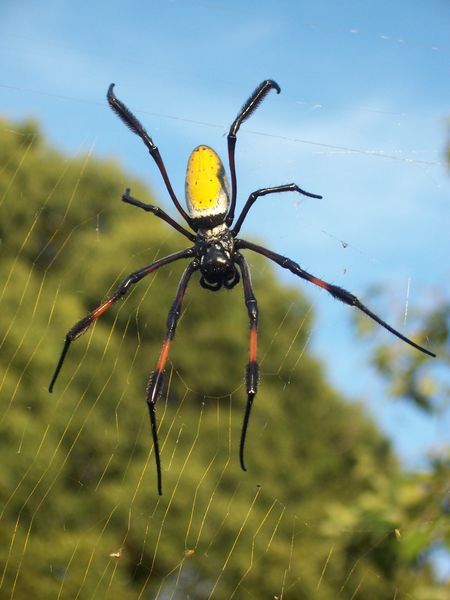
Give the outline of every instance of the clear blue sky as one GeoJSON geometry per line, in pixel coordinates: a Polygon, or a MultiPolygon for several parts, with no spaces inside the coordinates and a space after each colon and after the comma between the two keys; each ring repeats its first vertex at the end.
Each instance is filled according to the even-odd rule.
{"type": "MultiPolygon", "coordinates": [[[[386,285],[386,296],[380,307],[385,319],[412,336],[412,324],[402,318],[406,304],[427,306],[449,286],[449,181],[444,157],[450,111],[450,4],[445,0],[389,0],[297,1],[163,0],[127,3],[115,0],[94,2],[25,1],[2,0],[0,7],[0,112],[12,118],[36,117],[53,143],[73,154],[93,148],[98,155],[116,155],[130,171],[145,179],[175,217],[155,167],[139,140],[111,113],[104,100],[108,84],[115,81],[117,95],[137,113],[160,148],[176,189],[183,198],[185,163],[192,148],[201,142],[211,145],[225,158],[227,128],[251,90],[264,78],[274,78],[282,87],[282,95],[272,94],[240,132],[237,153],[240,201],[256,188],[293,181],[325,197],[320,201],[285,195],[262,199],[254,208],[241,235],[254,236],[301,263],[305,268],[364,297],[370,286],[386,285]]],[[[352,337],[350,310],[319,291],[281,272],[282,280],[307,292],[316,314],[312,349],[326,360],[330,379],[349,395],[364,399],[405,460],[413,465],[424,450],[442,442],[448,422],[424,418],[410,407],[387,400],[367,364],[367,346],[352,337]]]]}

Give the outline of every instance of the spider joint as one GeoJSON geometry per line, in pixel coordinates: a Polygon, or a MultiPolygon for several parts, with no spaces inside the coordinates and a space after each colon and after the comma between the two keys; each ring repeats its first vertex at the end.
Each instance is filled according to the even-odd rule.
{"type": "MultiPolygon", "coordinates": [[[[259,381],[259,367],[257,361],[252,361],[247,365],[246,374],[246,384],[247,392],[249,396],[256,394],[259,381]]],[[[253,401],[253,396],[250,400],[253,401]]]]}
{"type": "Polygon", "coordinates": [[[258,318],[258,309],[257,302],[255,298],[246,301],[246,304],[249,316],[252,322],[256,322],[258,318]]]}

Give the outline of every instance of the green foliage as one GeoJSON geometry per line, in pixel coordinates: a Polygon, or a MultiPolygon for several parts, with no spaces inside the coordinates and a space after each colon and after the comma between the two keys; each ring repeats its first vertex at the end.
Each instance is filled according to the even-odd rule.
{"type": "MultiPolygon", "coordinates": [[[[241,288],[215,295],[202,289],[194,279],[190,285],[167,373],[167,388],[158,406],[165,496],[157,498],[150,430],[144,398],[146,383],[158,356],[167,314],[183,265],[169,266],[140,283],[71,348],[53,396],[46,391],[66,331],[111,291],[128,272],[186,245],[186,240],[156,219],[118,201],[126,185],[144,202],[152,199],[139,181],[133,181],[112,161],[65,157],[47,146],[34,122],[17,125],[0,122],[0,230],[1,244],[0,377],[1,385],[0,555],[2,595],[17,598],[138,597],[207,598],[337,598],[445,598],[424,557],[430,546],[430,528],[445,530],[438,500],[443,489],[402,473],[387,443],[358,405],[347,403],[327,384],[320,364],[306,349],[311,325],[308,304],[295,290],[282,287],[264,261],[249,256],[261,314],[260,349],[262,381],[249,430],[247,450],[248,473],[240,472],[237,457],[244,398],[243,378],[248,349],[248,321],[241,288]],[[434,508],[425,519],[421,506],[428,500],[434,508]]],[[[441,484],[446,469],[441,463],[441,484]]]]}
{"type": "MultiPolygon", "coordinates": [[[[450,301],[440,293],[434,306],[425,310],[413,312],[413,318],[422,325],[415,337],[425,343],[429,340],[433,340],[433,348],[438,358],[434,361],[425,360],[419,353],[403,353],[399,345],[393,344],[380,344],[375,346],[372,355],[372,362],[375,368],[388,384],[390,395],[402,401],[410,403],[424,413],[424,418],[428,416],[441,419],[443,423],[448,422],[450,391],[449,371],[450,363],[450,301]]],[[[408,528],[402,536],[402,557],[413,564],[422,562],[437,548],[450,560],[450,530],[448,484],[450,480],[450,449],[448,445],[438,449],[425,459],[427,466],[426,472],[411,473],[396,483],[400,496],[403,514],[407,516],[408,528]]],[[[380,506],[383,514],[389,514],[387,507],[380,506]]]]}
{"type": "MultiPolygon", "coordinates": [[[[409,317],[416,326],[416,332],[415,339],[426,346],[432,343],[433,349],[438,356],[438,360],[432,362],[424,355],[420,353],[403,353],[401,344],[390,343],[378,344],[375,348],[372,355],[372,364],[388,383],[390,395],[412,402],[419,408],[428,413],[444,412],[449,409],[450,387],[447,374],[450,363],[450,348],[449,344],[450,322],[450,300],[441,296],[436,299],[435,305],[426,310],[420,311],[416,310],[410,311],[409,317]]],[[[366,319],[361,319],[357,313],[355,319],[358,325],[358,331],[362,336],[369,330],[373,338],[373,329],[366,319]]]]}

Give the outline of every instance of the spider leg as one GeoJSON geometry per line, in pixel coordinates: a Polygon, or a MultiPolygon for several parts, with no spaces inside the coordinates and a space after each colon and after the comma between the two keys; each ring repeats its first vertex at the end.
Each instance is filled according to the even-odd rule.
{"type": "Polygon", "coordinates": [[[258,309],[257,302],[252,287],[248,265],[242,255],[238,253],[235,259],[241,269],[244,292],[245,303],[247,307],[250,323],[250,337],[249,360],[246,371],[246,382],[247,400],[241,434],[239,457],[242,470],[247,471],[244,460],[244,450],[248,425],[254,398],[257,392],[257,388],[259,380],[259,367],[257,361],[257,338],[258,316],[258,309]]]}
{"type": "Polygon", "coordinates": [[[230,206],[226,220],[226,225],[230,226],[234,220],[234,216],[237,193],[237,184],[235,164],[235,157],[236,135],[242,123],[251,116],[271,89],[275,89],[280,94],[280,88],[276,82],[272,80],[265,80],[258,86],[244,104],[230,128],[227,139],[228,141],[228,150],[229,164],[231,179],[231,197],[230,206]]]}
{"type": "Polygon", "coordinates": [[[288,269],[294,274],[329,292],[333,297],[350,306],[354,306],[391,333],[406,343],[420,351],[432,357],[436,356],[435,354],[406,337],[388,324],[364,305],[356,296],[342,288],[326,282],[318,278],[304,270],[294,261],[256,244],[242,240],[236,240],[236,248],[249,249],[266,257],[273,261],[282,267],[288,269]]]}
{"type": "Polygon", "coordinates": [[[127,188],[122,196],[122,201],[131,205],[135,206],[153,214],[163,220],[179,232],[188,237],[191,241],[195,241],[195,236],[190,232],[181,226],[159,207],[141,202],[141,201],[131,196],[130,192],[130,188],[127,188]]]}
{"type": "Polygon", "coordinates": [[[129,291],[130,287],[146,276],[163,266],[180,259],[193,257],[194,252],[193,248],[189,248],[172,254],[158,260],[128,275],[119,286],[115,293],[103,302],[95,309],[73,326],[66,335],[64,345],[53,376],[49,386],[49,392],[51,393],[60,372],[71,343],[85,332],[96,320],[100,316],[129,291]]]}
{"type": "Polygon", "coordinates": [[[260,189],[251,193],[247,200],[245,205],[232,230],[235,236],[239,232],[243,222],[252,206],[258,197],[264,196],[270,194],[282,192],[297,192],[305,196],[318,199],[322,199],[322,196],[307,192],[294,183],[290,183],[274,187],[260,189]]]}
{"type": "Polygon", "coordinates": [[[112,83],[108,88],[107,97],[108,102],[111,108],[125,124],[132,131],[141,138],[158,167],[166,186],[166,188],[176,208],[189,225],[191,221],[189,217],[180,204],[174,192],[171,184],[163,161],[157,147],[138,119],[133,114],[114,94],[113,89],[115,84],[112,83]]]}
{"type": "Polygon", "coordinates": [[[157,472],[157,484],[158,494],[162,496],[162,482],[161,465],[157,429],[157,425],[155,409],[156,403],[161,393],[164,376],[164,372],[172,340],[174,338],[185,292],[190,278],[193,272],[198,269],[198,263],[195,259],[189,263],[182,276],[178,286],[175,298],[168,315],[167,324],[167,331],[156,367],[150,378],[147,388],[146,399],[149,411],[157,472]]]}

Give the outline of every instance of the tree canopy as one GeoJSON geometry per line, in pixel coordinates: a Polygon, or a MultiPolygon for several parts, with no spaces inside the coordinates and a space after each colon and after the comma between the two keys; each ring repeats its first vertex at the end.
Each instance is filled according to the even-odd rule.
{"type": "Polygon", "coordinates": [[[359,404],[343,398],[328,384],[322,364],[309,352],[308,341],[313,322],[310,304],[295,286],[282,286],[269,265],[253,255],[249,259],[261,316],[260,335],[261,384],[250,424],[247,445],[248,473],[239,470],[238,449],[245,397],[244,376],[248,350],[248,319],[241,286],[214,295],[199,286],[195,275],[190,285],[166,375],[167,386],[157,408],[165,495],[157,497],[151,436],[144,390],[159,353],[167,316],[183,266],[174,263],[141,282],[97,322],[94,328],[72,345],[53,395],[46,391],[67,330],[112,291],[126,274],[186,245],[185,239],[152,216],[119,202],[126,186],[142,201],[158,203],[141,182],[131,178],[114,160],[66,156],[49,146],[34,122],[18,124],[0,121],[0,303],[1,457],[0,481],[1,583],[4,596],[48,598],[104,597],[123,598],[335,598],[372,599],[413,598],[432,600],[446,597],[426,557],[436,539],[449,541],[444,529],[442,488],[447,471],[443,461],[431,493],[426,474],[417,478],[400,467],[389,444],[359,404]],[[424,502],[430,502],[425,520],[424,502]]]}

